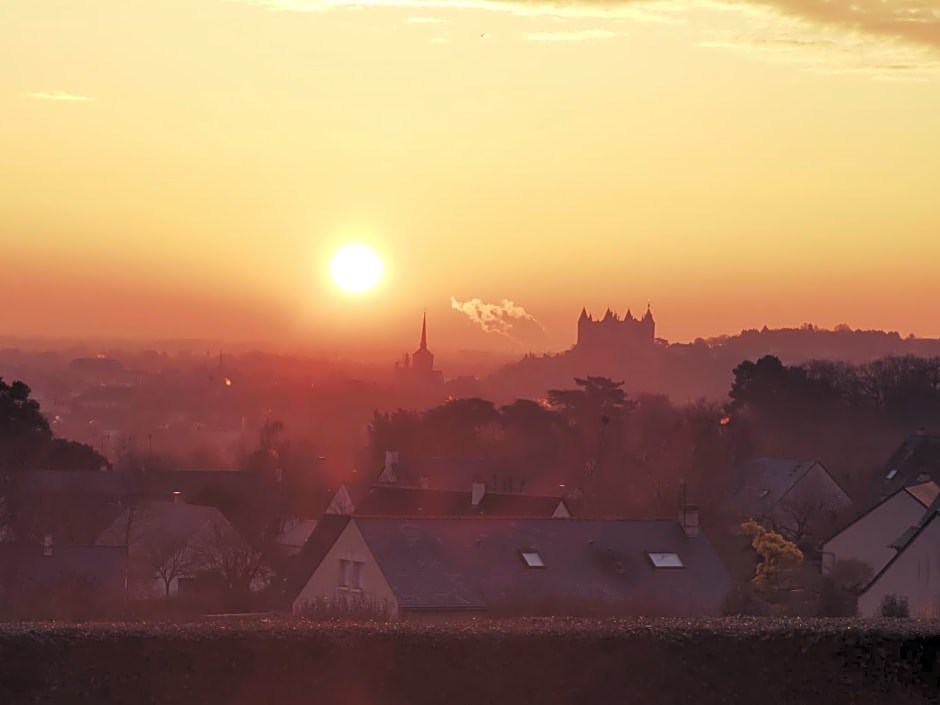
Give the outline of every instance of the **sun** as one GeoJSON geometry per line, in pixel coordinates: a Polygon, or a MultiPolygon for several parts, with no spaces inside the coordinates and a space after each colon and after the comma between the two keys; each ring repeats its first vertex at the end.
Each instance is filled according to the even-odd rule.
{"type": "Polygon", "coordinates": [[[335,284],[344,291],[356,293],[363,292],[373,288],[378,284],[382,277],[383,269],[381,260],[374,250],[365,245],[357,244],[350,244],[339,250],[333,257],[330,264],[331,275],[335,284]]]}

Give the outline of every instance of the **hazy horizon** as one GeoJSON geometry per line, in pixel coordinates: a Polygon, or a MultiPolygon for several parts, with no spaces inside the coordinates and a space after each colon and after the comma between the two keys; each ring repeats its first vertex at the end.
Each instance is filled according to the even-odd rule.
{"type": "Polygon", "coordinates": [[[940,319],[927,314],[940,289],[931,269],[940,251],[940,215],[934,196],[940,141],[933,116],[940,114],[940,21],[930,3],[802,3],[780,0],[709,3],[631,1],[598,3],[293,0],[125,0],[118,8],[102,0],[0,3],[0,62],[18,68],[1,76],[0,225],[5,257],[0,331],[21,337],[218,339],[337,351],[412,351],[426,309],[432,351],[489,350],[505,354],[564,350],[574,342],[579,310],[642,313],[651,301],[659,336],[680,343],[761,326],[838,325],[939,337],[940,319]],[[385,276],[375,289],[354,296],[329,282],[328,259],[350,241],[370,244],[384,261],[385,276]]]}

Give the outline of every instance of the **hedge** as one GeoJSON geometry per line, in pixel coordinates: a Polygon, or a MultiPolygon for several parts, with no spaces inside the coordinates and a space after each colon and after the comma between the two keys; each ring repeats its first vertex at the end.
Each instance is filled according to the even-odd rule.
{"type": "Polygon", "coordinates": [[[709,620],[647,619],[596,621],[553,619],[493,620],[451,625],[404,623],[353,624],[296,620],[219,618],[190,624],[107,624],[0,623],[0,703],[54,705],[176,703],[187,705],[341,704],[346,705],[571,705],[778,704],[916,705],[933,701],[940,692],[938,657],[940,623],[905,620],[801,620],[733,619],[709,620]]]}

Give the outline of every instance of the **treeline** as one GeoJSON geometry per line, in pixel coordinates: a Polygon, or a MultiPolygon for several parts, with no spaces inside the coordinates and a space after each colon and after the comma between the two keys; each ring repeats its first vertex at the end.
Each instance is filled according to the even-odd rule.
{"type": "MultiPolygon", "coordinates": [[[[681,483],[700,504],[719,503],[723,477],[734,460],[747,452],[746,435],[721,424],[726,412],[720,404],[703,401],[677,406],[664,396],[643,395],[631,400],[623,391],[623,383],[603,377],[576,378],[573,388],[552,390],[542,400],[519,399],[503,407],[480,398],[456,399],[422,413],[400,410],[390,413],[376,412],[370,426],[370,468],[382,467],[385,450],[398,450],[402,463],[473,457],[485,459],[492,474],[482,478],[497,490],[566,493],[574,490],[596,512],[652,514],[674,511],[681,483]]],[[[439,483],[449,478],[431,478],[439,483]]]]}
{"type": "Polygon", "coordinates": [[[576,489],[600,511],[632,512],[643,515],[673,512],[680,492],[716,513],[732,481],[730,470],[746,457],[757,455],[820,459],[855,497],[865,497],[872,479],[902,438],[919,427],[940,428],[940,358],[888,357],[859,365],[823,360],[788,366],[772,355],[753,361],[746,361],[735,367],[727,404],[702,400],[677,405],[664,395],[638,394],[634,399],[624,392],[623,383],[607,377],[576,378],[572,389],[552,389],[543,400],[519,399],[502,407],[481,398],[455,399],[422,413],[410,411],[376,412],[370,425],[369,468],[381,468],[385,450],[399,450],[403,462],[466,457],[485,458],[492,476],[480,478],[504,490],[543,491],[563,485],[565,490],[576,489]]]}

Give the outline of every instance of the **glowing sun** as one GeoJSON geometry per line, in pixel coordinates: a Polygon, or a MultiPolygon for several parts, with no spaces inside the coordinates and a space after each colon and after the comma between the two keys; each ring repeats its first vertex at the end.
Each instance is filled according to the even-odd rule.
{"type": "Polygon", "coordinates": [[[330,266],[331,275],[334,282],[340,289],[350,292],[362,292],[373,288],[378,284],[382,276],[382,263],[375,251],[365,245],[351,244],[341,249],[333,256],[330,266]]]}

